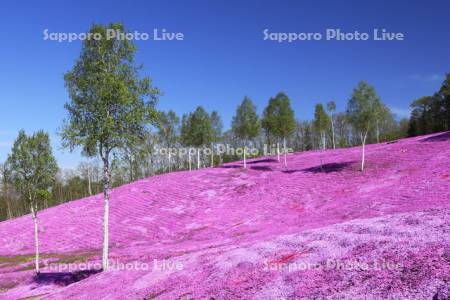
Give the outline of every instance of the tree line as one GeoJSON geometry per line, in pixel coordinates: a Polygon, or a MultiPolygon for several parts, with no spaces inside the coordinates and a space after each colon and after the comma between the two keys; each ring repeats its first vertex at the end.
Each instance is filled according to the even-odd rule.
{"type": "Polygon", "coordinates": [[[412,110],[409,124],[408,133],[409,136],[414,136],[449,130],[450,130],[450,74],[446,74],[446,77],[439,90],[431,96],[424,96],[412,102],[411,107],[412,110]]]}
{"type": "Polygon", "coordinates": [[[208,112],[200,105],[193,112],[179,116],[173,111],[163,112],[156,109],[160,94],[159,89],[153,86],[150,78],[140,76],[141,67],[134,63],[135,46],[130,40],[106,39],[107,28],[125,32],[123,24],[93,25],[89,32],[105,37],[98,40],[84,40],[80,56],[71,70],[65,74],[64,78],[70,101],[65,104],[67,114],[60,131],[63,146],[71,151],[79,147],[87,160],[81,163],[76,170],[60,170],[53,155],[48,134],[42,131],[28,135],[21,130],[7,159],[0,167],[2,182],[0,219],[8,219],[29,213],[33,217],[36,252],[36,272],[39,273],[38,210],[71,200],[103,192],[104,205],[103,228],[103,269],[108,270],[109,242],[109,202],[111,188],[146,177],[167,172],[217,166],[222,163],[243,159],[243,168],[247,167],[246,159],[259,155],[247,150],[251,148],[262,149],[269,145],[280,162],[283,154],[283,167],[288,168],[288,147],[296,151],[321,150],[362,145],[361,172],[364,168],[366,144],[391,140],[406,136],[413,120],[397,120],[387,106],[383,104],[374,87],[363,81],[359,82],[352,92],[345,108],[339,112],[333,100],[325,104],[319,103],[315,106],[314,119],[310,121],[297,121],[291,105],[291,100],[283,91],[270,98],[261,115],[258,115],[256,106],[249,97],[244,97],[237,108],[229,130],[224,131],[220,114],[216,111],[208,112]],[[221,144],[243,149],[242,153],[220,153],[216,148],[221,144]],[[183,153],[160,150],[186,148],[189,152],[183,153]]]}

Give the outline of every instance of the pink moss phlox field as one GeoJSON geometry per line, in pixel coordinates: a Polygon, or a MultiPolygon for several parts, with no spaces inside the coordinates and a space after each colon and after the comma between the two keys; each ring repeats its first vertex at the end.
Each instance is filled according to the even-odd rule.
{"type": "Polygon", "coordinates": [[[83,263],[98,264],[101,255],[103,202],[101,194],[71,202],[39,212],[43,276],[37,279],[33,273],[33,227],[30,215],[0,223],[0,299],[18,299],[34,296],[38,299],[450,299],[450,132],[367,146],[365,173],[359,171],[360,147],[289,154],[287,169],[273,157],[256,158],[248,162],[248,170],[243,170],[241,162],[189,172],[185,171],[151,177],[113,189],[110,210],[110,235],[111,261],[116,264],[134,264],[142,267],[114,268],[108,272],[83,273],[83,263]],[[53,268],[70,264],[75,268],[68,271],[53,268]]]}

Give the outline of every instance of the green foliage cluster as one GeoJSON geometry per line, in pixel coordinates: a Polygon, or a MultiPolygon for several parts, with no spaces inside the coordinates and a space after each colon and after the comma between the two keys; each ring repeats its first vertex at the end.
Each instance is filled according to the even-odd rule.
{"type": "Polygon", "coordinates": [[[43,131],[38,131],[29,137],[22,129],[13,145],[10,156],[9,154],[6,164],[10,171],[11,179],[16,189],[21,195],[23,200],[25,201],[37,211],[37,205],[39,200],[45,200],[51,197],[51,193],[50,188],[54,182],[58,168],[57,163],[53,155],[48,134],[43,131]]]}
{"type": "Polygon", "coordinates": [[[409,124],[408,135],[413,136],[427,134],[441,131],[450,130],[450,74],[447,74],[445,79],[440,89],[432,96],[424,96],[412,102],[411,107],[412,110],[409,124]]]}
{"type": "Polygon", "coordinates": [[[138,71],[143,67],[134,65],[135,45],[126,39],[107,38],[107,30],[110,29],[124,32],[125,30],[122,24],[111,24],[107,26],[95,25],[91,28],[90,33],[100,35],[102,39],[88,39],[84,40],[81,54],[72,70],[65,74],[64,79],[71,101],[64,105],[68,112],[68,117],[62,129],[62,138],[65,146],[72,149],[77,146],[81,146],[85,155],[92,156],[99,154],[105,159],[113,150],[134,142],[143,138],[145,125],[157,121],[157,112],[154,107],[158,98],[159,90],[153,87],[149,77],[139,78],[138,71]]]}
{"type": "Polygon", "coordinates": [[[204,146],[209,144],[219,137],[221,128],[221,122],[217,112],[214,112],[211,116],[207,113],[203,107],[198,106],[195,111],[188,115],[184,115],[182,119],[181,132],[181,139],[183,144],[188,146],[199,147],[204,146]]]}
{"type": "Polygon", "coordinates": [[[242,102],[237,109],[236,114],[233,118],[231,127],[233,132],[235,136],[245,141],[254,138],[259,134],[260,128],[260,122],[256,111],[256,107],[248,97],[244,97],[242,102]]]}
{"type": "Polygon", "coordinates": [[[172,111],[166,112],[160,112],[158,115],[157,125],[159,136],[160,134],[161,139],[166,145],[169,148],[175,145],[178,140],[179,132],[180,128],[180,120],[176,113],[172,111]]]}
{"type": "Polygon", "coordinates": [[[323,106],[320,102],[318,105],[317,103],[315,107],[314,122],[314,126],[316,130],[321,131],[319,132],[325,131],[329,128],[330,124],[330,118],[326,112],[325,111],[323,106]]]}
{"type": "Polygon", "coordinates": [[[264,110],[262,119],[261,123],[268,136],[272,136],[279,139],[282,138],[286,138],[293,133],[296,127],[296,123],[294,113],[292,109],[290,104],[290,100],[286,94],[280,91],[274,98],[270,98],[268,106],[264,110]]]}
{"type": "Polygon", "coordinates": [[[381,113],[382,103],[373,86],[370,86],[366,81],[361,81],[353,91],[352,95],[348,102],[347,111],[348,120],[356,131],[363,136],[367,135],[368,131],[374,126],[381,113]]]}

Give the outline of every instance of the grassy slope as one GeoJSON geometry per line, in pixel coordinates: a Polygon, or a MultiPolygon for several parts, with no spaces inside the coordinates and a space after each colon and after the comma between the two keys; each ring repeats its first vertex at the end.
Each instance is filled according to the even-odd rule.
{"type": "MultiPolygon", "coordinates": [[[[353,299],[364,298],[427,299],[448,293],[450,250],[450,133],[402,140],[394,142],[367,146],[367,168],[363,175],[359,170],[360,148],[297,153],[290,156],[287,171],[272,157],[250,161],[248,170],[243,170],[240,163],[228,164],[218,168],[168,174],[142,180],[113,190],[111,205],[111,257],[122,262],[139,262],[152,263],[153,259],[183,263],[183,271],[115,271],[95,275],[73,284],[55,275],[37,283],[32,277],[30,254],[33,250],[32,224],[30,216],[0,223],[0,289],[0,299],[15,299],[39,294],[46,299],[100,299],[108,295],[110,299],[175,299],[208,298],[223,299],[318,298],[332,297],[353,299]],[[369,270],[344,270],[327,266],[328,260],[368,264],[369,270]],[[374,263],[401,264],[400,270],[374,269],[374,263]],[[292,269],[306,264],[317,266],[308,270],[292,269]]],[[[68,263],[87,260],[98,261],[101,247],[102,197],[98,195],[51,208],[40,213],[42,250],[46,259],[68,263]]]]}

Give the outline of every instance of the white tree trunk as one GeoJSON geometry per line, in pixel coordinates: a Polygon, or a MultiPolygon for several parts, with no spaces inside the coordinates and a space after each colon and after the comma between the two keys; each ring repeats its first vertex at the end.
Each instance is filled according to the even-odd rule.
{"type": "Polygon", "coordinates": [[[365,155],[365,144],[363,141],[362,148],[362,158],[361,167],[361,171],[364,171],[365,155]]]}
{"type": "Polygon", "coordinates": [[[197,169],[200,169],[200,152],[198,148],[197,151],[197,169]]]}
{"type": "Polygon", "coordinates": [[[87,168],[88,184],[88,191],[89,195],[92,195],[91,180],[91,173],[89,164],[87,168]]]}
{"type": "Polygon", "coordinates": [[[243,158],[244,158],[244,166],[245,170],[247,168],[246,161],[246,143],[244,140],[243,158]]]}
{"type": "Polygon", "coordinates": [[[169,147],[168,160],[168,170],[170,173],[171,169],[171,151],[169,147]]]}
{"type": "Polygon", "coordinates": [[[380,136],[379,129],[379,122],[377,119],[376,124],[376,135],[377,143],[381,142],[380,141],[379,136],[380,136]]]}
{"type": "Polygon", "coordinates": [[[211,144],[211,168],[215,167],[214,166],[214,150],[212,142],[211,144]]]}
{"type": "Polygon", "coordinates": [[[8,185],[7,184],[5,180],[4,187],[4,196],[7,207],[7,220],[12,219],[13,214],[12,216],[11,203],[9,197],[8,185]]]}
{"type": "Polygon", "coordinates": [[[361,171],[364,171],[365,157],[365,144],[367,135],[367,131],[364,135],[363,137],[361,134],[362,142],[362,158],[361,167],[361,171]]]}
{"type": "MultiPolygon", "coordinates": [[[[325,131],[321,131],[322,145],[322,150],[325,151],[326,149],[326,133],[325,131]]],[[[320,164],[322,170],[323,167],[323,153],[321,153],[320,156],[320,164]]]]}
{"type": "Polygon", "coordinates": [[[12,215],[11,204],[8,198],[7,199],[8,195],[6,193],[5,202],[6,200],[7,210],[7,217],[8,221],[10,219],[12,219],[12,215]]]}
{"type": "Polygon", "coordinates": [[[189,157],[188,159],[189,163],[189,171],[193,170],[192,169],[191,164],[192,164],[191,155],[191,147],[189,150],[189,155],[188,153],[189,157]]]}
{"type": "Polygon", "coordinates": [[[40,273],[39,264],[39,246],[38,229],[38,225],[37,212],[36,208],[33,203],[32,201],[31,204],[31,213],[34,225],[34,229],[35,247],[35,268],[36,274],[39,274],[40,273]]]}
{"type": "Polygon", "coordinates": [[[109,159],[108,153],[103,157],[104,169],[104,176],[103,180],[104,186],[104,209],[103,232],[103,244],[102,261],[103,271],[108,271],[109,267],[109,209],[110,187],[109,159]]]}
{"type": "Polygon", "coordinates": [[[278,163],[280,160],[280,153],[279,144],[277,141],[277,157],[278,163]]]}
{"type": "Polygon", "coordinates": [[[326,136],[324,131],[323,130],[320,132],[322,143],[322,150],[325,150],[326,148],[326,136]]]}
{"type": "Polygon", "coordinates": [[[283,142],[284,154],[284,165],[287,169],[287,155],[286,142],[286,138],[283,138],[283,142]]]}
{"type": "Polygon", "coordinates": [[[325,150],[326,149],[325,142],[325,135],[323,131],[321,132],[322,142],[322,150],[325,150]]]}
{"type": "Polygon", "coordinates": [[[333,114],[331,114],[331,119],[332,133],[332,137],[333,149],[336,149],[335,142],[334,124],[333,118],[333,114]]]}

